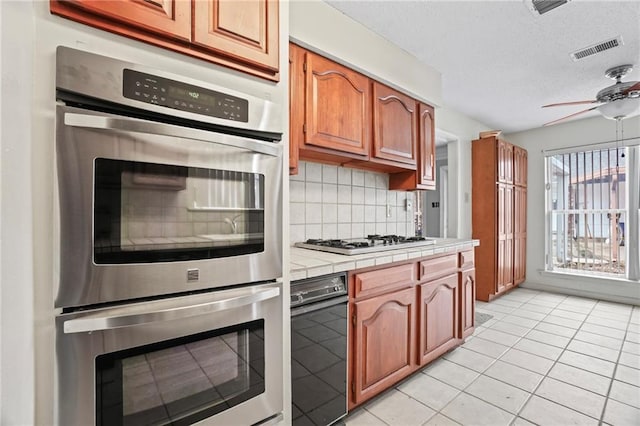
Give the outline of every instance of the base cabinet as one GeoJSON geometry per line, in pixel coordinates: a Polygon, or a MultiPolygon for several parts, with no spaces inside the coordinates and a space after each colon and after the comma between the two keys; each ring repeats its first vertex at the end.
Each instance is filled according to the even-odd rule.
{"type": "Polygon", "coordinates": [[[387,267],[373,267],[349,273],[349,300],[351,327],[348,345],[349,390],[348,407],[352,409],[396,384],[401,380],[462,343],[465,337],[472,333],[474,325],[475,277],[473,250],[458,253],[425,257],[387,267]]]}
{"type": "Polygon", "coordinates": [[[353,397],[355,404],[359,404],[389,387],[412,372],[415,365],[415,327],[416,307],[415,288],[409,288],[355,303],[353,307],[354,329],[354,368],[353,397]]]}
{"type": "Polygon", "coordinates": [[[458,344],[458,327],[459,311],[458,278],[456,273],[419,286],[420,316],[419,363],[424,364],[430,362],[451,349],[458,344]]]}
{"type": "Polygon", "coordinates": [[[462,340],[473,333],[475,326],[475,306],[476,292],[475,269],[469,269],[459,273],[460,277],[459,284],[460,282],[460,329],[459,336],[462,340]]]}

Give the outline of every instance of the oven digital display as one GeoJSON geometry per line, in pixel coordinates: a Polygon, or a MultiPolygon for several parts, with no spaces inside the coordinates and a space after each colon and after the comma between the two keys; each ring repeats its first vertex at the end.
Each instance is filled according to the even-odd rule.
{"type": "Polygon", "coordinates": [[[248,100],[228,94],[165,78],[128,69],[123,70],[123,96],[129,99],[175,109],[233,121],[248,122],[248,111],[249,107],[248,100]]]}

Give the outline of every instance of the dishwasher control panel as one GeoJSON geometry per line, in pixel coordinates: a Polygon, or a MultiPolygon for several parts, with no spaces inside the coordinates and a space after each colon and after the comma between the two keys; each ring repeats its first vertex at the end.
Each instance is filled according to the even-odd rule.
{"type": "Polygon", "coordinates": [[[291,307],[294,307],[347,294],[346,274],[342,273],[338,274],[326,275],[292,282],[290,287],[291,301],[291,307]]]}

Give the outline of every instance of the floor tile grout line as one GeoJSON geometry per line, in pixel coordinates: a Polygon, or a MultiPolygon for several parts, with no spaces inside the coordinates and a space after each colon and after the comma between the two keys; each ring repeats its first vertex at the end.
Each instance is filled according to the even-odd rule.
{"type": "Polygon", "coordinates": [[[609,402],[612,387],[615,380],[616,373],[619,365],[619,361],[623,351],[624,345],[629,328],[631,317],[633,313],[634,308],[632,308],[627,321],[627,325],[625,330],[625,334],[623,338],[623,343],[618,352],[618,356],[616,361],[614,365],[614,368],[607,392],[606,398],[602,408],[601,415],[599,420],[599,424],[603,424],[607,406],[609,402]]]}
{"type": "MultiPolygon", "coordinates": [[[[544,399],[549,400],[542,396],[534,394],[539,388],[543,381],[547,378],[560,381],[560,382],[586,390],[591,392],[595,394],[596,393],[578,386],[576,386],[554,378],[548,375],[552,370],[559,362],[562,364],[564,364],[559,361],[562,356],[567,350],[568,347],[574,339],[575,335],[582,327],[586,322],[586,320],[596,307],[598,303],[596,303],[592,308],[585,318],[582,322],[580,327],[576,331],[562,351],[551,367],[547,372],[542,379],[531,393],[528,399],[522,407],[518,413],[518,417],[523,409],[528,403],[534,395],[540,398],[544,399]]],[[[571,410],[581,414],[596,419],[594,417],[582,412],[554,401],[551,401],[552,402],[571,410]]],[[[609,397],[607,392],[607,396],[605,398],[603,406],[603,410],[598,420],[599,424],[602,424],[602,420],[604,415],[604,411],[609,397]]],[[[613,380],[613,375],[615,375],[615,365],[614,370],[612,377],[608,378],[610,378],[609,391],[613,380]]],[[[580,369],[585,371],[589,371],[581,368],[580,369]]],[[[572,366],[575,368],[580,368],[578,367],[572,366]]],[[[621,352],[621,348],[619,353],[621,352]]]]}

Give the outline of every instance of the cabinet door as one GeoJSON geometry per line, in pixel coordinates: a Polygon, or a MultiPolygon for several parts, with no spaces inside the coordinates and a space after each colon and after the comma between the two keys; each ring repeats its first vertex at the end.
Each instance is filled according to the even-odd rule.
{"type": "Polygon", "coordinates": [[[497,144],[498,170],[498,181],[502,183],[506,183],[513,184],[513,145],[503,140],[498,140],[497,144]]]}
{"type": "Polygon", "coordinates": [[[415,370],[416,312],[415,287],[357,302],[352,305],[354,309],[353,351],[352,398],[354,404],[359,404],[391,386],[415,370]]]}
{"type": "Polygon", "coordinates": [[[416,148],[417,144],[416,131],[416,121],[417,117],[415,101],[411,98],[379,83],[373,82],[373,89],[374,102],[373,109],[373,122],[374,132],[372,160],[382,160],[409,165],[416,166],[416,148]]]}
{"type": "Polygon", "coordinates": [[[474,330],[475,320],[475,296],[476,292],[475,269],[467,269],[460,273],[460,305],[460,330],[459,337],[463,339],[472,334],[474,330]]]}
{"type": "Polygon", "coordinates": [[[500,292],[513,285],[513,240],[514,236],[513,231],[513,209],[514,205],[513,196],[513,185],[498,184],[497,209],[498,238],[497,255],[497,292],[500,292]]]}
{"type": "Polygon", "coordinates": [[[304,103],[305,111],[305,132],[304,145],[314,147],[359,155],[366,160],[369,151],[370,137],[371,109],[370,100],[371,92],[368,78],[349,69],[310,52],[306,52],[306,68],[305,99],[304,103]]]}
{"type": "Polygon", "coordinates": [[[420,184],[424,186],[424,189],[435,189],[436,181],[435,158],[435,132],[434,109],[426,104],[419,104],[419,138],[418,142],[419,160],[420,184]]]}
{"type": "Polygon", "coordinates": [[[289,113],[290,117],[289,126],[289,175],[298,175],[299,151],[299,145],[303,137],[303,126],[304,118],[303,114],[304,102],[304,75],[303,71],[304,51],[296,45],[289,43],[289,100],[290,104],[289,113]]]}
{"type": "Polygon", "coordinates": [[[458,327],[458,310],[459,302],[457,273],[419,286],[419,316],[420,320],[419,333],[419,363],[423,365],[433,360],[457,345],[458,327]]]}
{"type": "Polygon", "coordinates": [[[513,150],[514,166],[514,184],[521,186],[527,186],[527,164],[528,158],[527,151],[519,147],[514,146],[513,150]]]}
{"type": "Polygon", "coordinates": [[[526,214],[527,206],[527,188],[515,186],[514,191],[514,252],[514,284],[520,284],[525,280],[526,274],[526,254],[527,218],[526,214]]]}
{"type": "Polygon", "coordinates": [[[163,0],[147,1],[125,0],[114,1],[104,0],[51,0],[51,12],[69,17],[91,25],[102,27],[110,31],[121,33],[124,25],[134,28],[152,32],[169,38],[187,41],[191,39],[191,0],[163,0]],[[101,24],[91,20],[91,18],[74,15],[73,10],[68,7],[76,8],[80,11],[107,18],[118,23],[101,24]]]}
{"type": "Polygon", "coordinates": [[[260,68],[265,68],[277,72],[279,59],[278,0],[198,0],[193,2],[193,43],[221,54],[239,62],[247,63],[260,68]]]}

